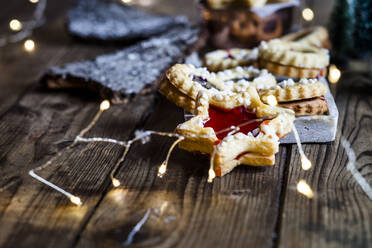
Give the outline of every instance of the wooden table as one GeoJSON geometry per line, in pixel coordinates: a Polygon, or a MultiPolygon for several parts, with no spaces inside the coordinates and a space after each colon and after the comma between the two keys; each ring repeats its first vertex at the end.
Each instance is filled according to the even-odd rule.
{"type": "MultiPolygon", "coordinates": [[[[119,247],[127,244],[128,236],[141,219],[146,220],[133,237],[132,247],[361,247],[372,246],[372,203],[347,168],[347,155],[340,141],[342,137],[349,140],[356,154],[358,171],[372,184],[372,80],[360,74],[352,72],[344,73],[342,79],[333,90],[340,113],[337,138],[332,144],[312,144],[304,145],[305,152],[313,163],[311,171],[301,171],[298,150],[294,144],[281,146],[274,167],[256,168],[241,166],[226,176],[208,184],[206,180],[208,162],[205,158],[177,149],[173,153],[166,176],[161,179],[157,177],[158,166],[164,159],[172,140],[154,137],[147,145],[135,144],[116,176],[121,181],[121,187],[113,189],[108,176],[123,151],[121,146],[100,143],[80,144],[63,154],[53,165],[39,173],[52,182],[81,197],[84,203],[81,207],[72,205],[66,197],[28,176],[27,171],[44,163],[66,147],[89,122],[97,111],[99,101],[96,96],[77,91],[52,91],[41,88],[37,81],[48,66],[89,58],[119,48],[80,43],[67,36],[64,27],[64,16],[69,3],[63,1],[50,1],[47,10],[47,23],[33,35],[37,47],[33,53],[26,53],[22,48],[22,43],[12,44],[0,49],[0,188],[0,247],[119,247]],[[296,185],[301,179],[306,180],[316,195],[310,199],[297,192],[296,185]]],[[[137,98],[127,105],[114,106],[106,112],[87,136],[108,137],[124,140],[131,138],[135,130],[142,129],[172,131],[183,119],[183,111],[158,95],[153,94],[137,98]]],[[[7,24],[10,18],[24,15],[31,12],[29,3],[22,4],[18,1],[7,1],[0,10],[0,23],[7,24]]],[[[2,25],[1,30],[5,32],[7,25],[2,25]]]]}

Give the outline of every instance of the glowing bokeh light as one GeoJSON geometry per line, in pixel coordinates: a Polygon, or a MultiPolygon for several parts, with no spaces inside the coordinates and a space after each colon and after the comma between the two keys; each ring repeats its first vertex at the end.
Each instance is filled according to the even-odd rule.
{"type": "Polygon", "coordinates": [[[270,106],[277,106],[278,104],[276,97],[272,95],[270,95],[267,97],[267,101],[270,106]]]}
{"type": "Polygon", "coordinates": [[[159,166],[158,173],[158,177],[163,177],[166,172],[167,168],[167,164],[164,162],[159,166]]]}
{"type": "Polygon", "coordinates": [[[213,169],[210,169],[208,174],[209,174],[208,178],[208,182],[211,183],[212,183],[214,179],[216,176],[216,175],[213,169]]]}
{"type": "Polygon", "coordinates": [[[100,110],[103,111],[108,110],[110,107],[110,102],[107,100],[105,100],[101,102],[100,106],[100,110]]]}
{"type": "Polygon", "coordinates": [[[302,16],[304,20],[309,22],[313,20],[314,18],[314,11],[313,13],[312,9],[308,8],[304,8],[306,9],[303,9],[302,14],[302,16]]]}
{"type": "Polygon", "coordinates": [[[332,84],[338,83],[339,79],[340,81],[341,75],[341,71],[336,67],[338,66],[332,65],[329,68],[329,73],[328,78],[329,82],[334,83],[332,84]]]}
{"type": "Polygon", "coordinates": [[[112,183],[114,187],[119,187],[120,185],[120,181],[118,179],[114,178],[113,180],[112,178],[112,183]]]}
{"type": "Polygon", "coordinates": [[[313,198],[314,194],[312,190],[308,184],[303,180],[300,180],[297,185],[297,191],[305,196],[309,198],[313,198]]]}
{"type": "Polygon", "coordinates": [[[82,203],[80,198],[75,196],[71,196],[70,199],[71,202],[79,206],[83,205],[82,204],[82,203]]]}
{"type": "Polygon", "coordinates": [[[302,155],[301,158],[301,163],[302,169],[306,171],[310,169],[312,166],[312,164],[310,160],[304,155],[302,155]]]}
{"type": "Polygon", "coordinates": [[[35,47],[35,42],[33,40],[29,39],[25,41],[24,44],[24,48],[27,52],[31,52],[34,51],[35,47]]]}
{"type": "Polygon", "coordinates": [[[9,22],[9,26],[12,31],[20,31],[22,28],[22,24],[19,20],[15,19],[13,19],[9,22]]]}

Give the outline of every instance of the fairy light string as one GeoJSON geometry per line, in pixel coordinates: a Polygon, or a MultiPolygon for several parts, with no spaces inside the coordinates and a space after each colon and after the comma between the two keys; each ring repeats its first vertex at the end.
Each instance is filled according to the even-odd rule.
{"type": "MultiPolygon", "coordinates": [[[[186,137],[176,133],[161,132],[153,131],[136,131],[134,138],[128,141],[122,141],[114,139],[97,137],[87,138],[83,136],[93,128],[104,112],[110,108],[110,102],[107,100],[103,100],[100,105],[99,110],[88,125],[78,134],[72,143],[63,150],[59,152],[52,158],[42,165],[29,171],[29,175],[40,182],[54,189],[69,198],[71,202],[77,205],[82,205],[82,201],[79,197],[74,195],[49,181],[36,173],[52,165],[63,153],[63,152],[72,149],[78,142],[84,143],[99,142],[116,144],[124,147],[124,151],[112,170],[109,176],[113,186],[118,187],[121,185],[119,179],[115,178],[115,175],[120,167],[120,166],[125,159],[133,143],[140,141],[143,143],[147,143],[151,135],[164,136],[162,137],[178,138],[173,143],[168,151],[165,161],[158,167],[158,177],[162,177],[165,175],[171,154],[177,144],[184,140],[186,137]]],[[[266,120],[266,118],[257,119],[248,121],[238,126],[233,126],[215,133],[217,134],[223,132],[232,131],[229,133],[236,133],[240,128],[253,122],[266,120]]],[[[211,183],[216,176],[212,166],[209,174],[208,181],[211,183]]],[[[213,165],[213,156],[212,154],[211,165],[213,165]]],[[[205,135],[201,135],[200,137],[205,137],[205,135]]]]}
{"type": "Polygon", "coordinates": [[[357,163],[356,160],[356,156],[354,151],[351,146],[350,142],[343,137],[341,139],[341,143],[345,150],[348,158],[348,163],[346,167],[349,172],[351,173],[355,180],[360,186],[371,201],[372,199],[372,188],[356,167],[357,163]]]}
{"type": "MultiPolygon", "coordinates": [[[[121,184],[119,179],[115,178],[115,175],[120,167],[120,166],[124,161],[133,143],[140,141],[144,144],[149,141],[150,136],[154,135],[173,138],[178,138],[173,143],[169,149],[165,161],[158,167],[158,177],[162,177],[165,175],[171,154],[177,144],[184,140],[186,137],[176,133],[161,132],[153,131],[141,131],[137,130],[133,139],[127,141],[123,141],[110,138],[93,137],[89,138],[83,136],[93,128],[104,112],[110,108],[110,102],[107,100],[103,100],[100,105],[99,110],[88,125],[77,135],[72,144],[71,144],[64,149],[68,150],[74,147],[78,142],[85,143],[98,142],[115,144],[123,147],[125,149],[109,174],[113,187],[119,187],[121,184]]],[[[54,161],[63,154],[63,150],[58,152],[56,156],[52,158],[44,164],[36,168],[29,171],[29,175],[35,179],[54,189],[69,198],[71,202],[77,205],[82,205],[82,201],[79,197],[74,195],[58,186],[43,178],[36,173],[53,164],[54,161]]],[[[229,132],[228,136],[235,134],[244,126],[256,122],[261,122],[272,117],[263,117],[257,119],[251,120],[243,123],[237,126],[233,126],[219,131],[215,133],[216,135],[220,133],[229,132]]],[[[214,169],[214,159],[218,148],[218,144],[214,149],[210,161],[210,168],[208,174],[208,182],[211,184],[216,176],[214,169]]],[[[302,157],[305,156],[296,130],[295,133],[296,140],[298,140],[299,150],[302,157]]],[[[205,135],[200,135],[200,137],[205,137],[205,135]]]]}
{"type": "MultiPolygon", "coordinates": [[[[47,0],[41,0],[37,1],[33,0],[33,3],[37,4],[33,13],[32,19],[27,21],[20,21],[17,19],[12,19],[9,24],[9,28],[13,31],[17,33],[6,36],[0,37],[0,47],[4,47],[10,43],[15,43],[25,39],[31,36],[34,30],[35,29],[41,26],[45,23],[45,12],[47,4],[47,0]]],[[[27,44],[24,44],[25,50],[29,52],[33,50],[35,46],[35,42],[29,39],[27,44]],[[33,47],[30,42],[31,41],[33,42],[33,47]]]]}
{"type": "MultiPolygon", "coordinates": [[[[72,148],[79,142],[84,143],[98,142],[115,144],[123,147],[124,148],[123,152],[111,171],[109,175],[113,187],[119,187],[121,184],[119,179],[114,177],[124,161],[131,147],[135,142],[140,141],[144,144],[147,143],[152,135],[167,137],[172,138],[178,138],[172,144],[168,151],[166,158],[162,164],[158,168],[158,177],[162,177],[165,175],[171,154],[174,149],[179,142],[183,141],[187,137],[176,133],[161,132],[146,130],[148,131],[143,131],[137,130],[134,135],[133,139],[127,141],[123,141],[110,138],[94,137],[88,138],[84,137],[95,125],[102,115],[102,113],[110,108],[110,103],[108,100],[104,100],[99,106],[99,110],[88,125],[78,134],[72,143],[63,150],[59,152],[51,159],[42,165],[29,171],[29,175],[40,182],[54,189],[69,198],[72,203],[79,206],[83,204],[79,197],[54,184],[37,174],[40,171],[53,164],[57,158],[61,156],[63,152],[72,148]]],[[[295,126],[293,124],[293,131],[301,158],[301,168],[306,171],[312,167],[311,161],[308,159],[303,150],[298,132],[295,126]]],[[[223,130],[221,130],[215,133],[216,135],[220,133],[229,132],[228,136],[239,132],[240,128],[253,122],[261,122],[272,117],[262,117],[260,118],[248,121],[237,126],[232,126],[223,130]]],[[[314,194],[311,188],[306,182],[307,181],[301,179],[297,184],[297,191],[305,196],[309,198],[313,198],[314,194]]],[[[367,195],[371,198],[371,187],[363,181],[363,177],[352,168],[349,163],[348,168],[353,174],[353,175],[362,186],[367,195]]],[[[219,145],[216,145],[211,155],[210,166],[208,173],[208,182],[211,183],[215,179],[216,175],[214,168],[214,159],[219,145]]],[[[348,147],[344,141],[343,141],[346,151],[348,147]]],[[[210,136],[200,135],[201,138],[210,136]]]]}
{"type": "Polygon", "coordinates": [[[63,151],[65,151],[69,150],[75,146],[83,137],[96,123],[104,111],[108,110],[110,107],[110,103],[108,100],[104,100],[100,105],[99,111],[97,113],[93,119],[88,125],[88,126],[81,131],[76,137],[72,143],[63,150],[59,152],[52,158],[42,165],[29,171],[28,174],[35,179],[39,181],[56,190],[64,195],[68,198],[69,198],[71,202],[81,207],[82,203],[82,202],[80,198],[79,197],[74,195],[58,186],[48,181],[37,174],[35,173],[42,170],[53,164],[53,162],[63,154],[63,151]]]}
{"type": "Polygon", "coordinates": [[[210,158],[210,167],[208,173],[208,183],[212,183],[216,176],[214,169],[214,160],[218,147],[221,144],[218,144],[218,145],[214,147],[214,149],[210,158]]]}
{"type": "Polygon", "coordinates": [[[86,128],[83,129],[76,137],[72,143],[63,150],[59,152],[52,158],[42,165],[29,171],[29,175],[40,182],[50,187],[64,195],[74,204],[80,206],[83,204],[80,198],[74,195],[60,187],[54,184],[37,174],[40,171],[44,169],[53,164],[53,162],[63,154],[63,152],[69,150],[75,146],[79,142],[85,143],[98,142],[111,143],[119,145],[125,148],[121,156],[115,165],[113,169],[110,174],[110,178],[114,187],[120,186],[120,181],[116,178],[114,176],[119,168],[121,163],[124,161],[127,154],[130,148],[133,143],[140,140],[145,144],[148,140],[149,136],[154,135],[170,137],[174,137],[178,138],[172,145],[168,152],[166,159],[162,164],[166,167],[159,170],[159,176],[163,176],[166,172],[167,166],[171,153],[177,144],[185,138],[183,136],[173,133],[160,132],[152,131],[136,131],[134,139],[127,141],[122,141],[109,138],[103,138],[97,137],[89,138],[85,138],[84,135],[92,129],[100,118],[103,112],[110,108],[110,103],[108,100],[104,100],[100,105],[99,111],[96,114],[86,128]]]}
{"type": "MultiPolygon", "coordinates": [[[[66,147],[65,150],[68,150],[72,148],[79,142],[100,142],[113,143],[124,147],[124,151],[112,170],[110,174],[110,178],[114,187],[120,186],[120,181],[116,178],[114,176],[128,153],[132,144],[137,141],[143,139],[152,135],[156,135],[172,137],[176,137],[177,139],[172,145],[168,152],[166,159],[159,167],[158,172],[158,177],[163,177],[167,170],[169,159],[173,150],[178,143],[182,141],[185,137],[173,133],[169,133],[150,131],[143,132],[142,134],[129,141],[120,141],[108,138],[88,138],[82,137],[92,129],[101,116],[103,112],[110,108],[110,102],[106,100],[100,104],[100,109],[86,128],[84,128],[74,140],[72,144],[66,147]]],[[[31,36],[34,30],[44,24],[45,20],[45,12],[47,4],[47,0],[31,0],[29,1],[36,4],[32,19],[28,21],[20,21],[14,18],[9,23],[9,29],[17,33],[0,38],[0,48],[10,43],[15,43],[25,39],[31,36]]],[[[29,175],[43,183],[53,188],[63,194],[71,200],[71,202],[77,205],[81,205],[82,203],[79,197],[75,196],[36,174],[36,172],[44,169],[52,164],[59,157],[64,153],[60,151],[51,159],[44,164],[34,169],[29,171],[29,175]]],[[[306,156],[302,148],[298,133],[294,126],[293,130],[301,158],[301,165],[303,170],[309,170],[312,166],[311,162],[306,156]]],[[[216,146],[212,154],[210,162],[210,168],[208,174],[208,182],[213,182],[213,180],[216,176],[213,166],[215,154],[218,147],[216,146]]],[[[31,39],[27,39],[24,43],[24,48],[26,52],[33,52],[36,46],[35,41],[31,39]]],[[[242,126],[247,125],[252,122],[251,121],[236,127],[233,126],[219,132],[226,132],[230,131],[227,136],[232,135],[238,132],[242,126]]],[[[314,18],[311,9],[304,9],[303,14],[303,18],[309,22],[314,18]]],[[[277,103],[272,96],[268,104],[276,107],[277,103]]],[[[333,70],[336,79],[332,81],[338,81],[339,77],[336,70],[333,70]]],[[[301,180],[299,185],[304,185],[305,181],[301,180]]],[[[258,119],[252,121],[262,121],[265,119],[258,119]]],[[[128,4],[129,1],[122,1],[128,4]]]]}
{"type": "MultiPolygon", "coordinates": [[[[308,159],[303,150],[299,135],[297,130],[294,124],[292,129],[296,142],[300,156],[301,166],[302,170],[307,171],[311,169],[312,165],[311,161],[308,159]]],[[[311,188],[306,182],[305,180],[301,179],[297,184],[297,191],[301,194],[305,196],[310,199],[314,197],[314,194],[311,188]]]]}
{"type": "Polygon", "coordinates": [[[181,136],[174,142],[168,151],[166,159],[159,167],[158,172],[158,177],[162,178],[166,172],[168,164],[169,159],[171,154],[175,147],[178,143],[185,139],[183,136],[181,136]]]}
{"type": "MultiPolygon", "coordinates": [[[[153,135],[172,137],[177,139],[171,146],[164,162],[158,167],[158,176],[163,177],[166,173],[169,160],[172,152],[178,143],[186,138],[178,134],[172,133],[149,131],[143,132],[130,141],[121,141],[109,138],[84,138],[83,136],[92,129],[101,116],[103,112],[110,108],[110,102],[106,100],[100,104],[100,109],[86,128],[84,128],[74,140],[72,144],[66,147],[64,150],[68,150],[72,148],[79,142],[87,143],[92,142],[101,142],[117,144],[124,147],[124,151],[112,170],[110,174],[110,178],[114,187],[120,187],[120,181],[114,176],[122,163],[125,159],[133,143],[137,141],[153,135]]],[[[28,0],[32,3],[36,4],[32,19],[27,21],[21,21],[15,18],[9,22],[9,29],[16,33],[6,36],[0,37],[0,48],[10,43],[15,43],[30,37],[35,29],[43,25],[45,21],[45,12],[47,4],[47,0],[28,0]]],[[[72,203],[81,206],[82,202],[80,198],[68,192],[38,175],[38,172],[53,164],[57,158],[63,154],[63,150],[51,159],[42,165],[29,171],[29,175],[35,179],[54,189],[69,198],[72,203]]],[[[354,178],[361,186],[370,199],[372,199],[372,191],[370,186],[355,168],[355,159],[353,159],[353,152],[348,141],[343,139],[342,144],[347,151],[349,157],[348,170],[352,173],[354,178]]],[[[311,169],[312,164],[303,151],[300,139],[297,130],[293,124],[293,131],[300,155],[301,167],[304,171],[311,169]]],[[[311,199],[314,195],[309,185],[304,180],[300,180],[297,186],[297,191],[311,199]]],[[[210,160],[210,168],[208,174],[208,182],[211,183],[216,176],[213,165],[215,156],[218,146],[215,147],[210,160]]],[[[332,83],[338,83],[341,73],[333,64],[330,69],[329,80],[332,83]]],[[[33,52],[36,46],[35,41],[31,39],[27,39],[24,43],[24,48],[26,52],[33,52]]],[[[252,120],[237,127],[233,126],[219,132],[225,132],[229,131],[228,136],[237,133],[242,126],[252,123],[252,120]]],[[[314,18],[314,14],[311,9],[307,8],[302,11],[303,18],[307,21],[312,21],[314,18]]],[[[277,106],[276,98],[272,97],[267,103],[272,106],[277,106]]],[[[130,0],[123,0],[124,4],[130,2],[130,0]]],[[[262,121],[266,119],[258,119],[253,121],[262,121]]]]}

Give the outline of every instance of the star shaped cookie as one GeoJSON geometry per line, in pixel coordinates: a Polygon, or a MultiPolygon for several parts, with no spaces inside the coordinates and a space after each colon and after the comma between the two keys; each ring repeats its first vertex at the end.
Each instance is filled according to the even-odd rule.
{"type": "Polygon", "coordinates": [[[279,139],[287,135],[292,129],[293,122],[295,118],[293,111],[278,107],[273,107],[263,103],[254,87],[248,87],[244,92],[233,94],[225,94],[221,93],[213,94],[204,90],[199,92],[196,99],[195,116],[186,122],[181,124],[176,128],[176,132],[186,138],[179,145],[180,148],[192,152],[198,152],[210,155],[214,171],[217,176],[222,176],[228,173],[235,167],[241,164],[256,166],[274,165],[275,159],[275,155],[278,151],[279,147],[279,139]]]}
{"type": "Polygon", "coordinates": [[[267,89],[276,85],[276,81],[273,75],[272,75],[265,70],[260,70],[253,67],[238,67],[218,72],[219,73],[210,72],[205,68],[196,68],[192,65],[182,64],[176,64],[168,70],[165,77],[159,82],[159,92],[179,106],[192,113],[195,106],[195,101],[198,93],[203,90],[207,95],[215,95],[219,93],[226,95],[230,95],[243,92],[247,90],[247,88],[252,86],[258,89],[267,89]]]}

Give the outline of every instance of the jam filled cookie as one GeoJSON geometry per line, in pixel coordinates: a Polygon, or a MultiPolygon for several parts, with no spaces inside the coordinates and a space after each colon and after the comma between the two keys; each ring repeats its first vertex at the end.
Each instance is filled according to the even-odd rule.
{"type": "Polygon", "coordinates": [[[217,50],[207,53],[204,57],[204,64],[209,70],[214,72],[228,69],[233,68],[239,66],[246,66],[254,64],[257,59],[258,55],[258,48],[252,50],[246,49],[235,48],[233,49],[221,50],[217,50]]]}
{"type": "Polygon", "coordinates": [[[176,87],[179,91],[188,96],[195,101],[199,91],[204,90],[206,94],[214,94],[219,92],[222,86],[218,84],[215,73],[211,73],[205,68],[197,68],[192,65],[182,64],[176,64],[169,69],[166,73],[166,77],[172,85],[176,87]]]}
{"type": "Polygon", "coordinates": [[[215,94],[219,91],[224,91],[231,94],[244,91],[251,86],[258,88],[269,88],[276,85],[276,81],[273,75],[272,75],[265,70],[261,70],[251,67],[238,67],[216,73],[210,72],[205,68],[196,68],[192,65],[180,64],[176,64],[167,71],[166,76],[171,84],[172,84],[184,94],[195,100],[199,91],[204,90],[208,94],[215,94]]]}
{"type": "Polygon", "coordinates": [[[216,78],[221,86],[220,85],[220,89],[226,91],[231,91],[237,93],[245,91],[247,88],[252,86],[258,89],[264,89],[272,87],[276,85],[276,81],[275,77],[266,70],[267,69],[260,70],[252,66],[246,67],[242,67],[238,66],[238,67],[218,72],[216,78]]]}
{"type": "Polygon", "coordinates": [[[285,42],[276,39],[269,42],[262,41],[259,50],[259,67],[267,69],[270,72],[276,75],[280,75],[295,78],[314,78],[318,76],[325,76],[326,68],[329,64],[329,57],[328,50],[316,48],[316,47],[300,44],[293,42],[285,42]]]}
{"type": "Polygon", "coordinates": [[[173,86],[165,76],[159,83],[159,92],[163,95],[169,100],[177,105],[177,106],[182,108],[190,113],[193,113],[195,109],[195,100],[191,98],[177,89],[174,85],[173,86]]]}
{"type": "Polygon", "coordinates": [[[321,26],[317,26],[310,28],[301,30],[297,32],[291,33],[282,37],[281,39],[282,41],[293,42],[300,44],[322,48],[330,49],[331,48],[331,44],[329,40],[329,35],[327,29],[321,26]]]}
{"type": "Polygon", "coordinates": [[[250,87],[247,91],[239,94],[231,95],[213,95],[205,94],[202,90],[198,95],[196,103],[196,116],[176,128],[176,132],[186,137],[179,145],[180,148],[193,152],[199,152],[210,155],[214,170],[217,176],[222,176],[228,173],[236,166],[242,164],[256,166],[273,165],[275,161],[275,155],[278,151],[279,147],[279,139],[285,136],[291,131],[294,119],[294,114],[292,111],[277,107],[272,107],[263,103],[260,99],[255,88],[250,87]]]}
{"type": "Polygon", "coordinates": [[[268,89],[260,90],[259,93],[262,101],[266,103],[269,102],[269,97],[274,96],[281,107],[292,109],[296,114],[296,116],[310,115],[314,115],[323,114],[328,112],[328,105],[324,98],[320,97],[325,95],[328,91],[327,86],[321,82],[315,79],[302,79],[296,83],[291,79],[280,82],[277,86],[268,89]]]}
{"type": "Polygon", "coordinates": [[[274,77],[265,70],[261,70],[251,67],[237,67],[233,69],[219,72],[220,73],[209,73],[206,69],[200,68],[196,68],[191,65],[184,65],[178,64],[169,69],[165,77],[159,82],[159,92],[169,100],[191,113],[194,112],[196,98],[198,93],[202,91],[209,95],[217,95],[217,97],[221,97],[246,91],[250,87],[255,87],[258,89],[267,89],[276,85],[276,81],[274,77]]]}

